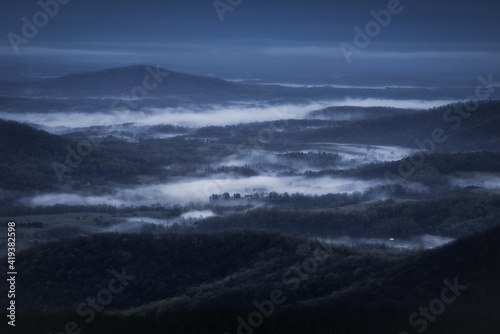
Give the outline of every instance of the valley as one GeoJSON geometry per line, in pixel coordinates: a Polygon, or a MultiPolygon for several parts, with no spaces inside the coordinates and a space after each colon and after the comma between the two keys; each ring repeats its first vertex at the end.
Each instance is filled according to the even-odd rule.
{"type": "MultiPolygon", "coordinates": [[[[352,325],[355,313],[365,313],[373,325],[390,318],[392,327],[403,326],[407,313],[433,296],[446,279],[468,282],[466,296],[446,313],[458,325],[466,312],[476,320],[486,316],[474,307],[490,303],[482,292],[495,293],[500,213],[500,138],[498,134],[500,102],[493,100],[478,101],[476,111],[458,119],[468,102],[456,102],[457,96],[428,91],[420,100],[400,99],[418,86],[388,89],[244,84],[159,70],[166,85],[137,100],[116,100],[116,95],[145,73],[137,66],[16,84],[0,102],[0,145],[4,157],[0,167],[0,221],[15,221],[21,277],[17,283],[21,291],[17,308],[24,332],[34,327],[55,330],[70,321],[97,334],[106,327],[139,326],[143,321],[174,330],[198,331],[182,320],[176,323],[165,319],[196,319],[196,325],[219,331],[253,330],[244,316],[273,296],[276,314],[260,328],[264,332],[293,325],[293,318],[316,324],[318,332],[326,332],[331,323],[352,325]],[[97,294],[109,272],[123,270],[135,277],[123,293],[113,295],[111,305],[80,303],[88,295],[97,294]],[[52,289],[62,289],[63,295],[52,295],[52,289]],[[349,98],[342,98],[344,89],[350,89],[349,98]]],[[[7,251],[6,233],[1,232],[0,250],[7,251]]]]}

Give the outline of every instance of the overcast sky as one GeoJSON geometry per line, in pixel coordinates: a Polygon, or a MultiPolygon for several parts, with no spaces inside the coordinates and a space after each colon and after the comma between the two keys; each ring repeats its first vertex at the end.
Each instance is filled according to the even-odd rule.
{"type": "MultiPolygon", "coordinates": [[[[330,71],[356,69],[371,70],[388,68],[409,69],[424,66],[429,70],[444,70],[496,71],[500,63],[500,25],[498,0],[435,0],[404,0],[397,6],[397,0],[221,0],[219,4],[226,4],[232,11],[215,10],[212,0],[70,0],[67,4],[59,5],[58,13],[52,17],[39,13],[42,9],[36,0],[2,0],[0,15],[0,63],[15,66],[55,63],[63,65],[92,64],[98,67],[139,63],[156,63],[166,67],[197,71],[223,68],[243,71],[255,69],[288,71],[294,68],[330,71]],[[372,31],[370,41],[346,57],[340,45],[355,47],[355,26],[366,32],[366,24],[376,19],[369,12],[385,10],[390,6],[396,14],[391,14],[391,22],[372,31]],[[40,26],[33,36],[23,34],[23,16],[32,24],[35,16],[40,26]]],[[[56,0],[40,0],[50,4],[56,0]]]]}

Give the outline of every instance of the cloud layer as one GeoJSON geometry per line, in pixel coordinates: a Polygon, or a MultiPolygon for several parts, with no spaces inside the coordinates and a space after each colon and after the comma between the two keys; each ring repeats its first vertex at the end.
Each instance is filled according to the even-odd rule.
{"type": "Polygon", "coordinates": [[[416,109],[426,109],[441,106],[453,102],[449,100],[437,100],[433,101],[415,100],[373,99],[349,99],[321,101],[305,104],[292,104],[272,105],[253,103],[242,104],[240,103],[229,106],[200,106],[154,109],[150,109],[138,111],[98,111],[91,113],[78,112],[38,113],[31,113],[21,114],[4,112],[0,114],[0,118],[22,122],[26,122],[50,128],[56,128],[60,127],[73,128],[130,123],[135,123],[139,125],[146,125],[169,124],[194,127],[232,125],[242,123],[265,121],[271,121],[283,119],[304,119],[309,112],[332,106],[347,106],[370,107],[375,106],[416,109]]]}
{"type": "Polygon", "coordinates": [[[162,204],[186,204],[190,202],[208,202],[210,195],[227,192],[231,194],[238,193],[242,194],[267,193],[274,191],[281,193],[285,192],[294,193],[315,194],[319,195],[329,193],[351,193],[357,191],[362,192],[375,185],[384,184],[385,180],[375,181],[365,181],[354,179],[346,179],[326,177],[319,178],[291,177],[258,176],[238,179],[234,178],[224,178],[222,174],[220,177],[184,180],[180,182],[118,189],[113,193],[105,195],[86,195],[70,193],[54,193],[38,195],[20,200],[23,204],[31,206],[51,206],[56,204],[75,205],[98,205],[105,204],[117,206],[128,206],[162,204]]]}

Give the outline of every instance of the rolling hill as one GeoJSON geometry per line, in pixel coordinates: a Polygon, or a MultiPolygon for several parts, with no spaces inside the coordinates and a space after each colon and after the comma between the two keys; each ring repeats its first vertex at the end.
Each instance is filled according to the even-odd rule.
{"type": "Polygon", "coordinates": [[[42,130],[37,130],[25,124],[0,119],[0,150],[2,154],[2,160],[0,164],[0,188],[7,190],[23,191],[46,190],[53,190],[58,188],[60,181],[56,169],[63,178],[69,176],[78,178],[87,177],[95,180],[101,178],[115,179],[126,178],[136,174],[141,170],[143,163],[140,161],[120,157],[116,154],[102,151],[98,149],[97,142],[91,140],[75,142],[61,136],[51,134],[42,130]]]}
{"type": "Polygon", "coordinates": [[[380,334],[401,326],[411,327],[406,321],[411,313],[439,297],[443,288],[454,283],[458,287],[456,302],[447,306],[443,317],[447,323],[436,322],[430,325],[430,333],[442,332],[443,328],[453,328],[455,333],[469,333],[458,325],[464,321],[484,321],[475,333],[482,333],[481,329],[499,325],[492,311],[499,310],[500,252],[500,226],[489,230],[433,250],[412,254],[381,250],[365,251],[337,245],[324,245],[301,238],[254,230],[235,230],[212,234],[163,235],[107,234],[76,238],[38,246],[19,254],[18,297],[23,329],[40,328],[54,330],[67,319],[72,319],[85,326],[84,306],[87,297],[97,295],[113,277],[122,277],[123,291],[114,295],[111,303],[92,325],[116,334],[128,326],[138,326],[146,321],[152,327],[142,328],[144,333],[155,333],[155,327],[188,333],[197,333],[197,326],[202,326],[208,334],[236,329],[238,316],[244,317],[255,309],[255,302],[267,300],[274,290],[281,291],[284,301],[274,306],[277,312],[261,329],[263,333],[273,332],[280,325],[293,333],[307,333],[307,328],[292,326],[298,320],[317,328],[316,333],[327,333],[330,327],[340,334],[358,328],[380,334]],[[368,321],[361,326],[356,320],[360,315],[368,321]],[[53,294],[55,288],[62,293],[53,294]]]}
{"type": "Polygon", "coordinates": [[[440,128],[439,142],[434,143],[435,151],[452,151],[487,150],[498,151],[500,142],[498,135],[498,129],[500,129],[500,101],[482,101],[473,112],[467,112],[463,103],[452,104],[424,111],[419,111],[411,113],[395,113],[373,119],[365,119],[339,122],[335,125],[304,131],[298,134],[291,134],[284,139],[291,141],[325,141],[345,143],[360,143],[378,145],[395,145],[413,147],[418,150],[426,150],[422,143],[432,139],[433,131],[440,128]]]}
{"type": "MultiPolygon", "coordinates": [[[[121,67],[89,72],[76,73],[53,78],[25,81],[0,81],[0,95],[29,98],[62,99],[88,99],[85,104],[99,103],[97,99],[111,100],[121,98],[131,98],[142,99],[154,105],[160,105],[180,103],[220,103],[232,101],[263,101],[284,103],[315,100],[335,100],[347,98],[368,98],[430,100],[441,100],[446,99],[455,100],[470,93],[470,88],[450,89],[445,87],[430,89],[416,87],[411,89],[388,88],[384,89],[351,88],[317,87],[287,87],[276,85],[253,85],[237,83],[215,78],[182,73],[160,68],[152,65],[134,65],[126,67],[121,67]],[[164,101],[159,103],[159,99],[164,101]]],[[[495,92],[491,97],[498,96],[495,92]]]]}
{"type": "Polygon", "coordinates": [[[70,74],[59,77],[23,82],[0,82],[0,89],[3,95],[11,96],[67,98],[119,98],[122,94],[139,98],[150,97],[174,97],[180,95],[187,95],[195,97],[224,97],[243,98],[270,92],[265,87],[249,86],[226,81],[221,79],[191,75],[143,65],[136,65],[132,66],[107,69],[99,71],[70,74]]]}

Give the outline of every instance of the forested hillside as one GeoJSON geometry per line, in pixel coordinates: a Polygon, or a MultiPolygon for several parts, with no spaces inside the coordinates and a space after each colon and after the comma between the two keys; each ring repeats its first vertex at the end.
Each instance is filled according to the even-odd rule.
{"type": "Polygon", "coordinates": [[[107,333],[120,333],[128,326],[137,327],[147,321],[143,333],[154,333],[157,325],[174,332],[196,333],[201,326],[209,333],[236,330],[238,316],[244,317],[255,309],[255,302],[267,300],[274,289],[282,293],[281,302],[273,306],[276,311],[259,331],[269,333],[279,327],[293,333],[306,333],[311,328],[292,325],[301,322],[308,323],[319,333],[335,332],[347,333],[347,324],[351,329],[357,316],[371,321],[353,326],[364,331],[370,327],[374,333],[411,327],[406,321],[411,313],[439,296],[446,280],[458,286],[456,302],[446,307],[445,312],[435,323],[429,323],[429,333],[439,333],[445,324],[456,333],[469,333],[459,325],[467,321],[485,321],[479,328],[497,325],[496,318],[490,315],[498,309],[500,266],[500,229],[496,227],[482,233],[424,253],[403,253],[381,248],[368,251],[352,249],[345,246],[332,246],[272,232],[237,230],[213,234],[169,235],[160,236],[123,234],[98,235],[42,245],[19,254],[19,270],[24,273],[19,282],[19,309],[42,312],[43,316],[24,314],[20,323],[23,329],[36,328],[56,330],[70,318],[84,328],[100,334],[106,327],[107,333]],[[72,315],[75,309],[86,310],[79,304],[102,289],[118,273],[127,278],[124,289],[113,296],[111,304],[87,325],[84,320],[89,317],[72,315]],[[189,317],[193,318],[191,322],[182,321],[189,317]],[[53,294],[55,288],[61,293],[53,294]]]}

